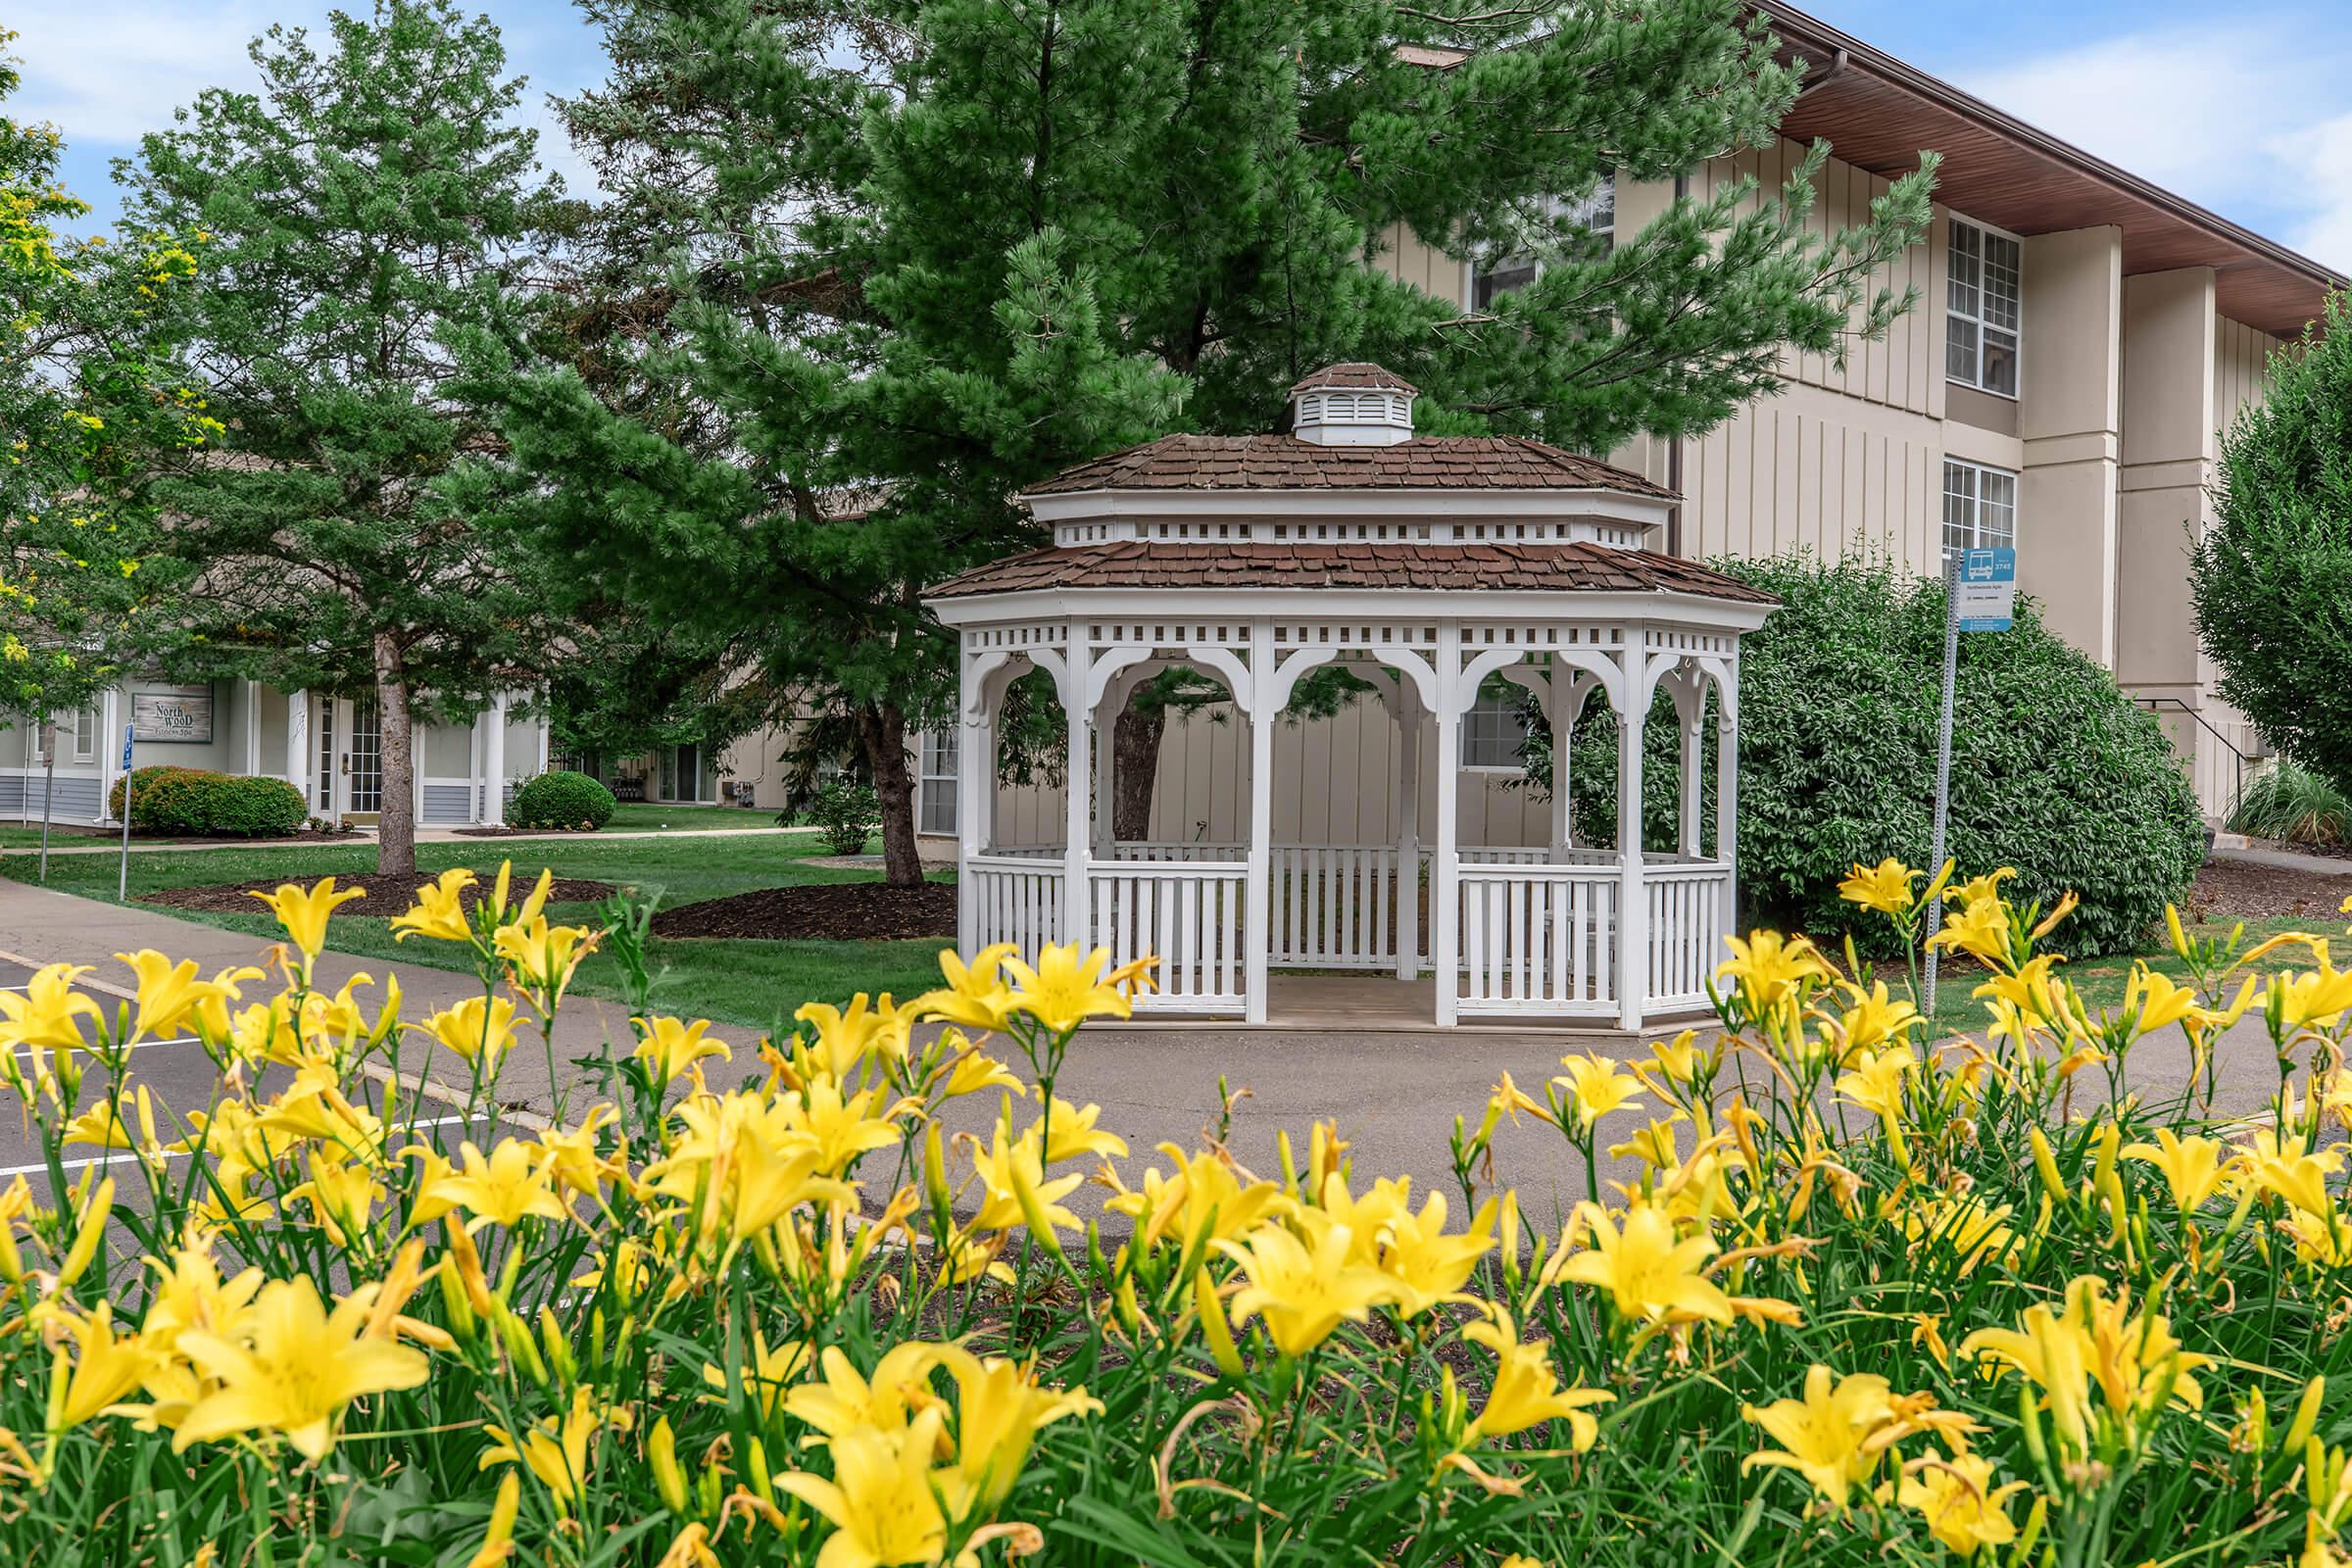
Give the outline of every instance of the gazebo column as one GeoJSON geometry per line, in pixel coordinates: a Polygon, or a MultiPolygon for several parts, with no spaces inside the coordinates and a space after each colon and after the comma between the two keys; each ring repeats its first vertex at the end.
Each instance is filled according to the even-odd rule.
{"type": "Polygon", "coordinates": [[[1647,903],[1642,871],[1642,740],[1648,691],[1642,666],[1643,656],[1636,648],[1627,650],[1625,685],[1629,699],[1618,708],[1619,739],[1618,841],[1620,880],[1616,951],[1620,1026],[1631,1031],[1641,1026],[1647,991],[1647,903]]]}
{"type": "Polygon", "coordinates": [[[993,764],[993,737],[983,676],[964,637],[958,640],[967,644],[959,650],[957,724],[957,823],[960,892],[957,914],[957,943],[960,954],[968,957],[981,948],[981,907],[971,871],[971,859],[987,851],[987,794],[984,783],[993,764]]]}
{"type": "Polygon", "coordinates": [[[1112,694],[1106,696],[1102,708],[1092,716],[1094,787],[1100,807],[1094,811],[1092,847],[1096,858],[1106,861],[1115,858],[1113,848],[1115,829],[1113,810],[1116,798],[1114,742],[1118,709],[1113,708],[1114,702],[1123,710],[1125,695],[1114,681],[1112,694]]]}
{"type": "Polygon", "coordinates": [[[1458,817],[1460,699],[1460,631],[1458,622],[1447,620],[1439,624],[1435,677],[1435,729],[1437,791],[1435,832],[1431,887],[1433,925],[1431,952],[1437,992],[1436,1020],[1448,1027],[1457,1021],[1461,977],[1459,961],[1459,836],[1458,817]]]}
{"type": "Polygon", "coordinates": [[[1720,937],[1736,935],[1738,918],[1737,892],[1739,886],[1737,829],[1738,735],[1735,672],[1730,680],[1718,686],[1717,748],[1717,810],[1715,858],[1724,866],[1722,906],[1719,915],[1720,937]]]}
{"type": "Polygon", "coordinates": [[[1249,716],[1250,753],[1248,778],[1250,802],[1245,891],[1245,1022],[1260,1025],[1267,1021],[1271,932],[1272,740],[1279,713],[1273,624],[1260,616],[1250,623],[1248,700],[1241,705],[1249,716]]]}
{"type": "Polygon", "coordinates": [[[1408,678],[1396,678],[1393,710],[1397,726],[1396,803],[1397,808],[1395,937],[1397,978],[1407,982],[1417,978],[1420,965],[1420,871],[1419,867],[1420,758],[1423,714],[1416,685],[1408,678]]]}
{"type": "Polygon", "coordinates": [[[1094,787],[1092,760],[1093,708],[1087,696],[1093,650],[1082,637],[1078,623],[1072,620],[1061,698],[1067,721],[1063,906],[1058,941],[1077,945],[1083,954],[1094,946],[1088,886],[1094,787]]]}
{"type": "Polygon", "coordinates": [[[1692,859],[1700,858],[1702,839],[1703,732],[1706,687],[1704,674],[1693,668],[1675,691],[1680,742],[1680,853],[1692,859]]]}

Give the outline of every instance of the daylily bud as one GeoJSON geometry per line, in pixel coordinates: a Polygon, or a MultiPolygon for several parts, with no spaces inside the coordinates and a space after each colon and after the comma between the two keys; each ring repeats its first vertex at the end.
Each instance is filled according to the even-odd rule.
{"type": "Polygon", "coordinates": [[[2315,1429],[2326,1385],[2325,1375],[2316,1375],[2309,1381],[2301,1396],[2281,1446],[2284,1452],[2291,1455],[2301,1453],[2315,1429]]]}
{"type": "Polygon", "coordinates": [[[74,1245],[60,1268],[58,1277],[60,1285],[73,1285],[88,1269],[104,1237],[114,1200],[115,1181],[110,1177],[100,1182],[92,1196],[82,1208],[74,1245]]]}
{"type": "Polygon", "coordinates": [[[2035,1170],[2045,1191],[2054,1202],[2064,1202],[2069,1197],[2065,1184],[2060,1175],[2049,1142],[2039,1127],[2028,1130],[2035,1170]]]}
{"type": "Polygon", "coordinates": [[[1223,1304],[1206,1270],[1196,1272],[1194,1283],[1194,1298],[1203,1337],[1218,1367],[1228,1376],[1241,1377],[1246,1370],[1231,1333],[1223,1304]]]}
{"type": "Polygon", "coordinates": [[[659,1494],[671,1511],[682,1516],[689,1516],[689,1497],[686,1479],[676,1459],[673,1434],[665,1414],[658,1420],[648,1437],[647,1451],[659,1494]]]}

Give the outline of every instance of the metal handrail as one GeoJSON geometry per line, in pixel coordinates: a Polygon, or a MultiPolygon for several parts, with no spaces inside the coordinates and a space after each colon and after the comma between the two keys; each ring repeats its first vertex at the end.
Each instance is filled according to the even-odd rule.
{"type": "Polygon", "coordinates": [[[2230,752],[2235,763],[2235,782],[2229,810],[2223,814],[2224,827],[2235,818],[2241,806],[2248,764],[2261,761],[2261,755],[2246,753],[2226,733],[2208,719],[2200,710],[2176,697],[2134,696],[2134,704],[2148,707],[2151,711],[2168,708],[2188,715],[2200,727],[2230,752]]]}

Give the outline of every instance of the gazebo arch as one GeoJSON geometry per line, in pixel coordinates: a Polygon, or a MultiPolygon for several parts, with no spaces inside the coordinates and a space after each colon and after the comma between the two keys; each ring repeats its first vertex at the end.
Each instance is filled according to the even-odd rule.
{"type": "Polygon", "coordinates": [[[928,603],[960,637],[960,941],[1104,945],[1119,958],[1160,956],[1162,989],[1138,1007],[1267,1021],[1270,968],[1333,968],[1436,975],[1435,1019],[1597,1018],[1629,1028],[1705,1004],[1704,982],[1735,914],[1738,640],[1771,612],[1771,596],[1702,566],[1649,551],[1675,497],[1639,475],[1517,437],[1412,437],[1410,386],[1376,366],[1337,366],[1298,384],[1290,435],[1166,438],[1072,468],[1022,497],[1055,544],[967,572],[936,588],[928,603]],[[1137,682],[1177,662],[1216,675],[1248,729],[1249,818],[1237,843],[1117,843],[1109,831],[1110,729],[1137,682]],[[1396,841],[1378,845],[1277,844],[1272,811],[1273,730],[1300,678],[1331,662],[1388,671],[1373,685],[1400,728],[1396,841]],[[1517,850],[1464,848],[1459,825],[1460,726],[1490,674],[1532,692],[1557,736],[1549,843],[1517,850]],[[995,713],[1011,671],[1024,664],[1052,670],[1068,718],[1068,785],[1060,844],[1005,845],[994,833],[995,713]],[[1619,717],[1618,842],[1578,846],[1568,807],[1567,733],[1595,693],[1619,717]],[[1643,853],[1641,816],[1643,722],[1661,689],[1676,707],[1682,797],[1674,851],[1643,853]],[[1715,844],[1703,854],[1703,728],[1711,693],[1718,727],[1715,844]],[[1420,801],[1435,796],[1435,832],[1421,843],[1420,801]],[[1436,777],[1418,777],[1431,739],[1436,777]]]}

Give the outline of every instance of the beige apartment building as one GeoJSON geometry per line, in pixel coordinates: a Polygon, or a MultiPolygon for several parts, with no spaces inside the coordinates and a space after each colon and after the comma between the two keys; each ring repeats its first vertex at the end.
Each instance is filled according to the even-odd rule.
{"type": "MultiPolygon", "coordinates": [[[[2186,571],[2190,531],[2206,521],[2219,433],[2263,391],[2268,357],[2317,317],[2339,274],[2059,140],[1797,11],[1765,4],[1788,52],[1810,63],[1806,86],[1774,147],[1715,161],[1688,175],[1698,198],[1745,178],[1772,192],[1816,137],[1833,144],[1813,220],[1826,231],[1850,223],[1929,148],[1943,154],[1932,233],[1886,271],[1889,287],[1916,286],[1919,302],[1881,342],[1854,341],[1844,360],[1791,355],[1785,386],[1701,438],[1637,442],[1610,457],[1683,496],[1665,547],[1689,559],[1883,546],[1922,572],[1937,571],[1945,548],[2014,544],[2023,587],[2041,601],[2053,627],[2108,668],[2165,722],[2210,814],[2225,814],[2260,746],[2244,719],[2221,702],[2194,633],[2186,571]]],[[[1380,843],[1394,835],[1394,727],[1377,704],[1359,704],[1329,723],[1287,726],[1276,739],[1277,836],[1289,841],[1380,843]]],[[[1205,713],[1170,729],[1160,758],[1153,839],[1232,839],[1248,799],[1238,727],[1205,713]]],[[[1541,843],[1547,810],[1522,788],[1507,698],[1472,711],[1462,743],[1464,844],[1541,843]]],[[[1482,268],[1402,229],[1390,233],[1372,263],[1469,313],[1530,274],[1507,260],[1482,268]]],[[[927,736],[919,760],[923,831],[955,830],[955,736],[927,736]]],[[[1625,183],[1601,191],[1585,214],[1595,226],[1634,233],[1671,201],[1671,185],[1625,183]]],[[[1011,840],[1030,822],[1046,838],[1063,809],[1051,792],[1004,791],[997,820],[1011,840]]],[[[745,782],[776,774],[771,736],[740,742],[720,770],[745,782]]]]}

